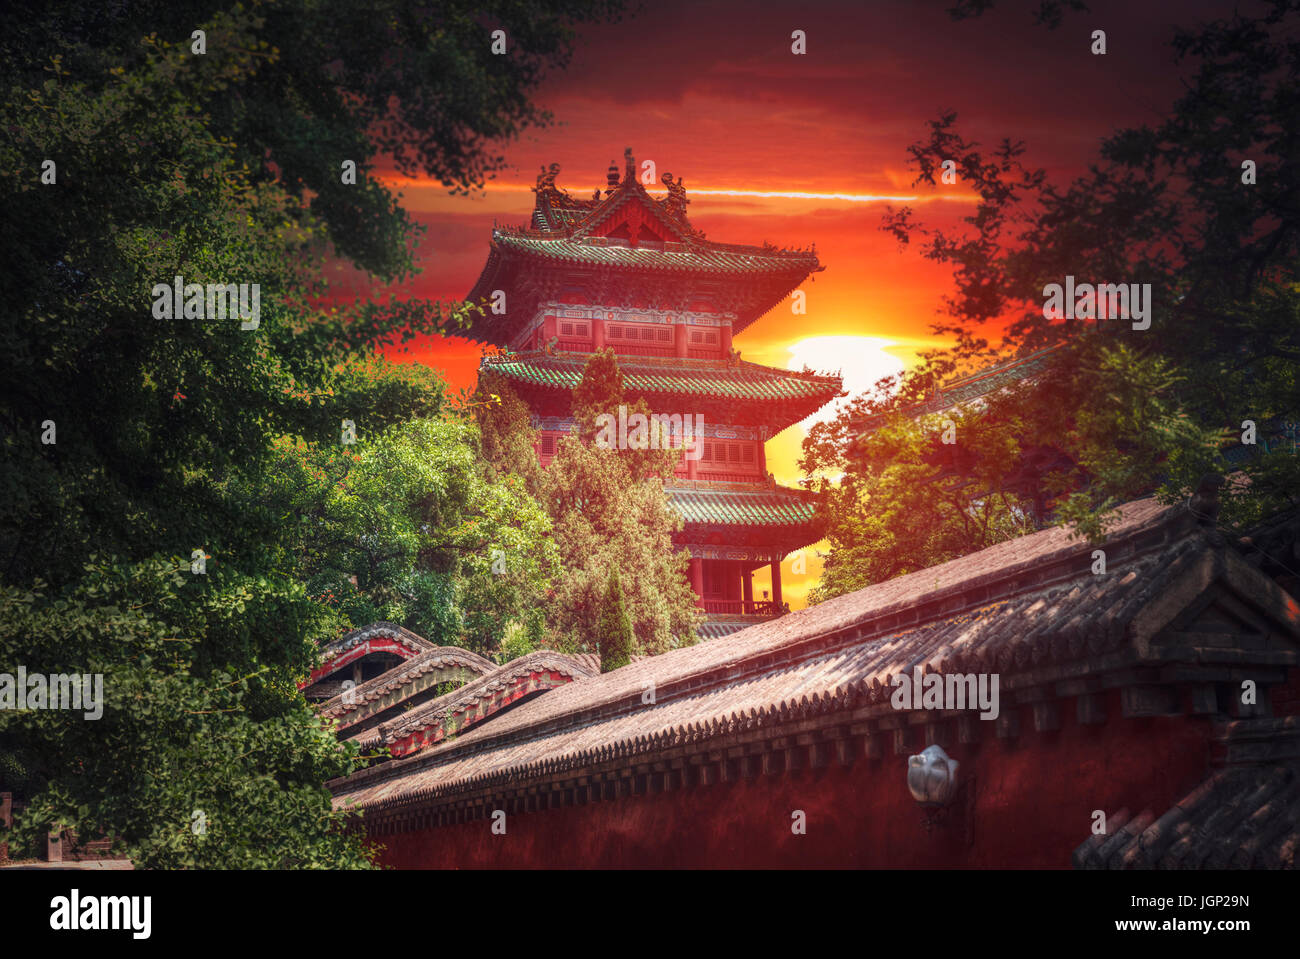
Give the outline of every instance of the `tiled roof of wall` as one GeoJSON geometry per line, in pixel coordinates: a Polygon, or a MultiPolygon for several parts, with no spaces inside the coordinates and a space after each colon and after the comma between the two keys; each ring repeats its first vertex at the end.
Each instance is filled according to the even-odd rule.
{"type": "Polygon", "coordinates": [[[459,647],[432,647],[427,650],[378,676],[334,696],[319,706],[322,715],[335,718],[341,717],[365,704],[381,698],[430,672],[459,668],[483,675],[495,671],[498,667],[489,660],[477,654],[459,647]]]}
{"type": "Polygon", "coordinates": [[[325,645],[322,649],[322,659],[327,662],[340,654],[377,636],[391,638],[415,652],[421,652],[435,648],[432,643],[399,625],[383,620],[352,630],[325,645]]]}
{"type": "Polygon", "coordinates": [[[1292,716],[1280,719],[1240,720],[1230,724],[1223,737],[1228,746],[1227,764],[1214,770],[1204,781],[1159,816],[1148,809],[1134,816],[1126,808],[1107,815],[1107,834],[1091,836],[1074,851],[1072,864],[1081,869],[1205,869],[1248,868],[1293,869],[1300,865],[1300,731],[1300,717],[1292,716]],[[1232,756],[1233,739],[1252,738],[1260,740],[1240,756],[1232,756]]]}
{"type": "Polygon", "coordinates": [[[378,804],[421,797],[430,799],[624,756],[632,756],[802,717],[863,707],[889,710],[890,677],[919,667],[936,672],[999,672],[1013,689],[1015,674],[1056,664],[1133,658],[1159,614],[1208,577],[1230,575],[1245,583],[1257,600],[1268,605],[1292,633],[1300,636],[1300,612],[1293,601],[1229,550],[1211,545],[1186,509],[1144,500],[1126,505],[1107,542],[1108,574],[1092,575],[1092,546],[1052,528],[852,593],[718,639],[646,659],[601,676],[566,685],[417,758],[332,784],[338,803],[378,804]],[[657,688],[658,702],[647,707],[640,698],[648,683],[657,688]]]}
{"type": "Polygon", "coordinates": [[[387,743],[421,729],[435,725],[454,713],[470,710],[479,702],[511,684],[516,679],[539,671],[550,670],[576,679],[599,675],[599,656],[592,654],[569,655],[549,650],[541,650],[518,658],[444,695],[414,708],[380,726],[383,740],[387,743]]]}

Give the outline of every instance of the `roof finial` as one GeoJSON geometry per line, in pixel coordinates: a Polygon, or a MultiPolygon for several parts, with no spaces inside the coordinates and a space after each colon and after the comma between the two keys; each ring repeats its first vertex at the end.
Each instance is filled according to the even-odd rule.
{"type": "Polygon", "coordinates": [[[1212,473],[1202,476],[1195,491],[1188,502],[1191,511],[1201,525],[1213,528],[1216,524],[1221,507],[1220,491],[1226,484],[1223,474],[1212,473]]]}
{"type": "Polygon", "coordinates": [[[617,187],[619,182],[619,176],[618,169],[614,160],[612,160],[607,173],[607,185],[611,188],[617,187]]]}
{"type": "Polygon", "coordinates": [[[534,193],[552,192],[556,191],[555,183],[561,168],[559,163],[550,163],[549,171],[544,165],[537,179],[537,183],[534,189],[534,193]]]}
{"type": "Polygon", "coordinates": [[[625,148],[624,156],[625,158],[625,167],[624,180],[629,182],[635,178],[636,161],[633,156],[632,148],[630,146],[625,148]]]}
{"type": "Polygon", "coordinates": [[[685,217],[685,206],[690,202],[686,197],[686,192],[684,186],[684,179],[675,181],[671,172],[665,172],[661,178],[667,189],[668,195],[662,202],[667,210],[678,217],[685,217]]]}

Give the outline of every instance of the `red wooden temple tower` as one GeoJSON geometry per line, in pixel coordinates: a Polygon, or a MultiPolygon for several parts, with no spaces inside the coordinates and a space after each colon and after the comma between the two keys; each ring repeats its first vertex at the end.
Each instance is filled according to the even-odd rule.
{"type": "Polygon", "coordinates": [[[667,196],[657,200],[641,186],[630,147],[622,176],[611,163],[606,190],[583,200],[555,186],[558,163],[539,176],[531,222],[520,228],[494,228],[487,262],[469,297],[471,301],[503,304],[476,321],[469,335],[504,351],[485,358],[480,369],[502,375],[531,408],[542,465],[549,463],[557,440],[573,428],[571,398],[589,354],[610,347],[618,354],[629,403],[644,397],[652,413],[703,415],[700,456],[683,458],[668,492],[685,525],[674,541],[690,551],[692,585],[707,616],[701,635],[717,637],[782,613],[781,562],[790,552],[817,540],[820,535],[812,504],[805,492],[776,486],[766,467],[764,442],[841,394],[841,378],[780,369],[741,361],[732,339],[821,268],[814,251],[711,242],[688,223],[684,187],[664,173],[667,196]],[[771,569],[771,597],[754,597],[753,572],[766,565],[771,569]]]}

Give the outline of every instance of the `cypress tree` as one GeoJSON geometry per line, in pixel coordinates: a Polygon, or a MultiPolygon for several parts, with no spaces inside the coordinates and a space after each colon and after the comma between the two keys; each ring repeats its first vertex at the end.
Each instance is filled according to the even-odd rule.
{"type": "Polygon", "coordinates": [[[598,639],[602,673],[609,672],[629,663],[634,645],[634,635],[625,604],[623,591],[617,572],[611,572],[604,604],[598,628],[598,639]]]}

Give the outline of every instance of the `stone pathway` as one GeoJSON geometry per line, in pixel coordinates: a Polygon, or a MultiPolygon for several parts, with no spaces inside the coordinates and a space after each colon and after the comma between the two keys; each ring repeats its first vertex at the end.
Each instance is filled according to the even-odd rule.
{"type": "Polygon", "coordinates": [[[0,865],[0,869],[17,870],[133,870],[134,866],[130,860],[120,859],[107,859],[103,860],[94,860],[59,862],[38,861],[12,864],[0,865]]]}

